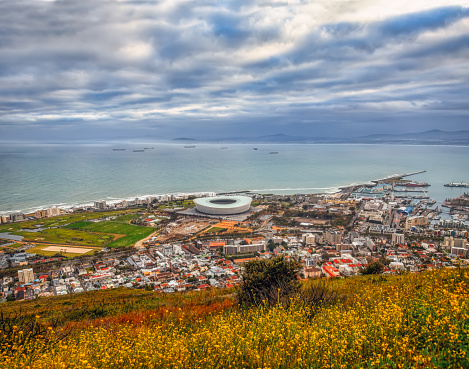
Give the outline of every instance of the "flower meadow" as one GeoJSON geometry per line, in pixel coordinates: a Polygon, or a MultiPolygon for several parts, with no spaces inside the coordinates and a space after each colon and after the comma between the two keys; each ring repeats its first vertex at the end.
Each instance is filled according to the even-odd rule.
{"type": "Polygon", "coordinates": [[[330,280],[310,280],[303,283],[303,288],[327,287],[337,298],[313,306],[294,296],[287,307],[281,304],[271,307],[267,305],[245,309],[234,305],[233,290],[224,290],[166,296],[142,294],[140,300],[155,299],[153,304],[148,302],[124,313],[118,307],[120,299],[113,300],[114,308],[100,317],[69,320],[55,325],[57,308],[51,316],[44,309],[42,315],[10,314],[11,324],[3,324],[0,368],[272,368],[469,368],[469,308],[469,269],[442,269],[418,274],[406,274],[394,276],[368,276],[330,280]]]}

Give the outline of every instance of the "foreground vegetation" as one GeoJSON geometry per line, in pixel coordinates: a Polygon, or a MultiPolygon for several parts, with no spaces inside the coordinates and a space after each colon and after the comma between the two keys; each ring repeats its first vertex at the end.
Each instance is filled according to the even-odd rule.
{"type": "Polygon", "coordinates": [[[294,298],[269,307],[268,303],[248,308],[234,306],[232,290],[217,290],[181,294],[163,295],[131,290],[119,290],[48,299],[49,305],[43,300],[8,304],[2,309],[0,340],[0,367],[10,368],[270,368],[404,368],[469,367],[468,351],[469,347],[469,274],[467,269],[446,269],[438,271],[394,276],[367,276],[338,280],[312,280],[304,283],[294,298]],[[327,297],[323,302],[306,297],[318,291],[327,297]],[[34,314],[17,312],[20,307],[31,312],[34,303],[38,305],[34,314]]]}

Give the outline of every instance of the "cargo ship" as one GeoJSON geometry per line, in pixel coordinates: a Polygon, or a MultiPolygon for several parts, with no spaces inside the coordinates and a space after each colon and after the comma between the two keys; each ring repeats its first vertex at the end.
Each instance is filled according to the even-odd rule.
{"type": "Polygon", "coordinates": [[[123,149],[118,148],[117,149],[113,149],[113,151],[124,151],[127,149],[121,148],[123,149]]]}
{"type": "Polygon", "coordinates": [[[197,146],[193,145],[186,145],[188,146],[184,146],[184,148],[194,148],[197,146]]]}
{"type": "Polygon", "coordinates": [[[444,184],[445,187],[458,187],[467,188],[469,187],[469,183],[459,182],[461,183],[458,183],[452,182],[448,184],[444,184]]]}

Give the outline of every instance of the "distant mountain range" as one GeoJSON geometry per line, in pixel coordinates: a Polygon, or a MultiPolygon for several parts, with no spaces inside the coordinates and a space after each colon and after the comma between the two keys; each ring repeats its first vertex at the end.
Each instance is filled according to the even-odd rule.
{"type": "Polygon", "coordinates": [[[296,136],[281,134],[277,134],[254,137],[238,137],[209,139],[177,138],[173,140],[181,142],[220,143],[293,143],[335,143],[380,144],[397,144],[420,145],[460,145],[469,146],[469,130],[453,131],[444,131],[435,129],[428,131],[415,133],[395,134],[376,134],[359,137],[345,137],[341,138],[323,137],[314,137],[296,136]]]}

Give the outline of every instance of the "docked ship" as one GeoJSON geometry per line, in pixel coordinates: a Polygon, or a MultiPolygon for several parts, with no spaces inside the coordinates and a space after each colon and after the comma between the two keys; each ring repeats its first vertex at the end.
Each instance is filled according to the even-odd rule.
{"type": "Polygon", "coordinates": [[[117,149],[113,149],[113,151],[124,151],[127,149],[123,148],[115,148],[117,149]]]}
{"type": "Polygon", "coordinates": [[[197,146],[193,145],[186,145],[188,146],[184,146],[184,148],[194,148],[197,146]]]}
{"type": "Polygon", "coordinates": [[[469,187],[469,183],[459,182],[461,183],[458,183],[452,182],[448,184],[444,184],[445,187],[458,187],[467,188],[469,187]]]}
{"type": "Polygon", "coordinates": [[[133,152],[144,152],[144,150],[138,149],[137,150],[133,150],[133,152]]]}
{"type": "Polygon", "coordinates": [[[409,182],[397,184],[398,186],[411,187],[426,187],[430,186],[430,184],[426,182],[417,182],[411,181],[413,182],[409,182]]]}

